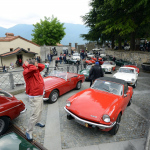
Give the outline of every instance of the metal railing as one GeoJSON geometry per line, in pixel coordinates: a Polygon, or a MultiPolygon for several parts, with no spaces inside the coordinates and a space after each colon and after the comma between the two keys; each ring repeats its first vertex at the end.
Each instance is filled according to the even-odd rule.
{"type": "MultiPolygon", "coordinates": [[[[23,70],[18,70],[20,71],[13,71],[5,73],[0,73],[0,89],[7,90],[15,89],[17,86],[24,85],[25,83],[23,75],[23,70]]],[[[56,67],[49,67],[49,73],[54,70],[66,71],[68,72],[75,73],[79,73],[80,70],[84,69],[83,65],[81,64],[79,65],[65,65],[61,67],[62,66],[56,67]]],[[[45,76],[47,69],[46,71],[46,67],[41,73],[41,74],[44,78],[44,74],[45,76]]]]}

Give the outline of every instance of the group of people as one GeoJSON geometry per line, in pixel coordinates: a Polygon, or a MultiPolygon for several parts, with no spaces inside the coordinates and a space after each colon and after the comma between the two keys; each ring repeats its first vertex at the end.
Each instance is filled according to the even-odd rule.
{"type": "Polygon", "coordinates": [[[149,42],[145,41],[143,45],[143,51],[146,51],[150,52],[150,40],[149,42]]]}
{"type": "Polygon", "coordinates": [[[61,52],[60,57],[57,57],[55,61],[55,66],[57,67],[59,61],[61,65],[63,61],[65,65],[67,63],[66,54],[62,54],[61,52]]]}
{"type": "Polygon", "coordinates": [[[66,54],[63,54],[61,53],[59,58],[60,62],[60,64],[64,61],[65,64],[66,62],[66,54]]]}
{"type": "Polygon", "coordinates": [[[16,66],[22,66],[22,59],[20,58],[16,60],[16,66]]]}

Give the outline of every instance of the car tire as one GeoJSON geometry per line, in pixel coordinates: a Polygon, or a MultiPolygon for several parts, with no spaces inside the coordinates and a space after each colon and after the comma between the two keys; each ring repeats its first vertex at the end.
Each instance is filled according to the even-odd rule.
{"type": "Polygon", "coordinates": [[[137,84],[137,80],[133,86],[133,88],[136,88],[137,84]]]}
{"type": "Polygon", "coordinates": [[[131,98],[127,106],[130,106],[132,102],[132,96],[131,98]]]}
{"type": "Polygon", "coordinates": [[[114,135],[118,132],[119,128],[120,124],[119,126],[121,119],[121,113],[120,113],[117,118],[116,120],[116,124],[114,126],[109,132],[111,135],[114,135]]]}
{"type": "Polygon", "coordinates": [[[56,102],[59,96],[59,94],[58,90],[53,90],[49,96],[48,103],[52,103],[51,104],[56,102]]]}
{"type": "Polygon", "coordinates": [[[76,88],[78,91],[81,87],[81,81],[78,81],[77,86],[76,84],[76,88]]]}
{"type": "Polygon", "coordinates": [[[71,115],[67,115],[67,119],[70,120],[74,119],[71,115]]]}
{"type": "Polygon", "coordinates": [[[1,136],[4,132],[5,133],[9,126],[9,118],[5,117],[0,117],[0,134],[1,136]]]}

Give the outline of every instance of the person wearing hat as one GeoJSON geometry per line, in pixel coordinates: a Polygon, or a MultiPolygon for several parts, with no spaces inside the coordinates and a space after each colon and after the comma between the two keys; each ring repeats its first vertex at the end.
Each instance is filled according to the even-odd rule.
{"type": "Polygon", "coordinates": [[[96,79],[100,77],[103,77],[104,76],[103,71],[100,65],[99,66],[99,62],[95,62],[95,65],[92,67],[91,68],[89,72],[89,78],[91,79],[90,86],[92,85],[92,84],[95,80],[96,79]]]}

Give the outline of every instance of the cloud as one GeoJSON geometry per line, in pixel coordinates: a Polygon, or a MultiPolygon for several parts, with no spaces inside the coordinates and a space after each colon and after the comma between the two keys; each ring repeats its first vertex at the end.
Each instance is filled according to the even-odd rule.
{"type": "Polygon", "coordinates": [[[40,19],[44,19],[44,16],[49,17],[51,17],[53,14],[60,22],[64,23],[68,23],[83,24],[82,20],[80,16],[82,16],[86,14],[89,10],[90,9],[89,4],[90,0],[43,0],[2,0],[1,4],[0,15],[1,22],[0,26],[2,26],[7,28],[16,24],[35,24],[35,23],[40,21],[40,19]]]}

